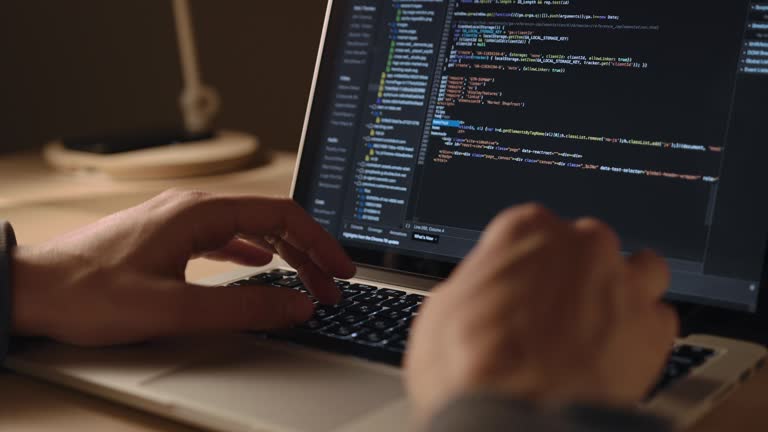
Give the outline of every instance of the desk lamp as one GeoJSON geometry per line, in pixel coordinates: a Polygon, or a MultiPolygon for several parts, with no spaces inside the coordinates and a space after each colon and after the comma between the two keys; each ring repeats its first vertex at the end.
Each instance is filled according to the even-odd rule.
{"type": "Polygon", "coordinates": [[[69,140],[58,140],[48,144],[44,150],[44,158],[55,168],[71,171],[97,171],[119,179],[149,179],[185,177],[221,173],[243,167],[252,161],[260,147],[257,138],[245,133],[226,131],[211,132],[212,123],[220,108],[220,99],[216,90],[204,84],[200,71],[190,8],[188,0],[172,0],[183,81],[183,87],[179,101],[184,127],[184,134],[157,134],[69,140]]]}

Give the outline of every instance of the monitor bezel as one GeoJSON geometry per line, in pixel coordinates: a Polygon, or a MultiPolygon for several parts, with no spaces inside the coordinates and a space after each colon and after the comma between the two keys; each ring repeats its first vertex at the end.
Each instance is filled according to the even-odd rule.
{"type": "MultiPolygon", "coordinates": [[[[335,44],[326,42],[337,40],[343,26],[337,24],[346,9],[347,0],[328,0],[324,23],[301,138],[291,189],[291,197],[300,204],[306,203],[311,192],[312,174],[322,138],[324,115],[330,100],[330,86],[321,86],[317,84],[332,80],[334,60],[337,56],[335,44]]],[[[396,273],[437,280],[446,279],[458,264],[454,257],[414,253],[410,255],[394,249],[375,247],[357,247],[345,245],[345,249],[356,265],[396,273]]],[[[703,305],[697,302],[675,302],[731,312],[742,313],[748,316],[766,317],[768,309],[768,296],[762,294],[766,288],[768,277],[768,248],[767,246],[757,304],[754,311],[735,311],[730,308],[703,305]]]]}

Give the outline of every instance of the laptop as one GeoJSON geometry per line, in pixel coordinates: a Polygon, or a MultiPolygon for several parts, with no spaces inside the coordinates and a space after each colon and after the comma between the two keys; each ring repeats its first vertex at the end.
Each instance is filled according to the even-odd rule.
{"type": "MultiPolygon", "coordinates": [[[[601,1],[330,0],[291,194],[344,245],[361,270],[354,280],[337,282],[345,297],[338,306],[319,306],[313,319],[297,328],[279,332],[194,338],[99,350],[86,350],[43,342],[10,358],[11,368],[203,428],[230,431],[394,431],[408,428],[408,406],[402,386],[400,363],[407,344],[410,323],[429,294],[476,243],[484,227],[496,213],[509,206],[536,200],[569,219],[587,215],[604,219],[620,233],[626,253],[650,247],[666,255],[673,275],[668,300],[681,305],[686,331],[675,347],[657,385],[638,408],[666,417],[682,428],[693,423],[762,366],[767,352],[760,345],[737,338],[697,334],[698,322],[708,322],[712,333],[727,333],[716,321],[694,317],[763,317],[767,310],[764,283],[768,211],[764,122],[768,109],[768,2],[725,0],[705,5],[691,0],[630,2],[601,1]]],[[[247,268],[206,281],[212,285],[269,284],[304,291],[293,270],[278,262],[266,268],[247,268]]]]}

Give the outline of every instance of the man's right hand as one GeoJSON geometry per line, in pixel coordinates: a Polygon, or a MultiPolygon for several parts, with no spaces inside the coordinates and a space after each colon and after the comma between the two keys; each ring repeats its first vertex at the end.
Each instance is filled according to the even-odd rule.
{"type": "Polygon", "coordinates": [[[425,420],[451,399],[467,393],[490,392],[546,403],[595,402],[613,405],[630,404],[640,401],[657,379],[677,333],[678,323],[674,311],[660,301],[669,284],[668,270],[663,260],[651,252],[643,252],[624,259],[617,234],[601,223],[593,220],[566,222],[538,206],[530,205],[506,211],[490,225],[478,246],[424,306],[413,328],[406,363],[407,385],[418,416],[425,420]]]}

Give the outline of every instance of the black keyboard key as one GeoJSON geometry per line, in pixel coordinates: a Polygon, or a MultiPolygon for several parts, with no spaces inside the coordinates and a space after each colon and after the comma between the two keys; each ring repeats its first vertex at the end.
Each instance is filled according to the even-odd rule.
{"type": "Polygon", "coordinates": [[[396,326],[397,322],[393,320],[386,319],[386,318],[375,317],[362,324],[364,326],[369,328],[373,330],[387,330],[396,326]]]}
{"type": "Polygon", "coordinates": [[[320,306],[315,309],[315,313],[314,315],[316,319],[325,320],[340,314],[342,310],[334,306],[320,306]]]}
{"type": "Polygon", "coordinates": [[[691,364],[694,366],[698,366],[704,363],[716,354],[714,350],[702,347],[698,347],[687,345],[679,345],[673,351],[672,356],[680,361],[685,362],[681,359],[690,359],[691,364]]]}
{"type": "Polygon", "coordinates": [[[707,357],[712,356],[716,353],[714,350],[702,347],[687,345],[679,345],[674,348],[673,353],[685,356],[705,356],[707,357]]]}
{"type": "Polygon", "coordinates": [[[406,293],[402,291],[391,289],[381,289],[377,292],[391,297],[403,297],[407,294],[406,293]]]}
{"type": "Polygon", "coordinates": [[[669,363],[677,366],[683,368],[689,369],[695,366],[695,360],[694,358],[676,355],[672,355],[669,359],[669,363]]]}
{"type": "Polygon", "coordinates": [[[342,280],[335,280],[337,287],[342,288],[348,287],[350,284],[350,282],[342,280]]]}
{"type": "Polygon", "coordinates": [[[263,285],[267,285],[271,283],[272,282],[266,282],[248,279],[244,279],[244,280],[237,281],[226,286],[246,286],[263,285]]]}
{"type": "Polygon", "coordinates": [[[344,309],[354,305],[358,303],[357,302],[351,299],[345,299],[338,303],[337,307],[344,309]]]}
{"type": "Polygon", "coordinates": [[[715,351],[707,348],[690,346],[688,345],[682,345],[675,347],[670,358],[670,361],[677,364],[691,368],[700,366],[715,355],[715,351]]]}
{"type": "Polygon", "coordinates": [[[407,317],[411,315],[405,311],[394,309],[387,309],[377,313],[376,316],[393,320],[398,321],[407,317]]]}
{"type": "Polygon", "coordinates": [[[407,343],[407,338],[396,336],[391,338],[387,341],[386,348],[400,353],[404,353],[406,349],[407,343]]]}
{"type": "Polygon", "coordinates": [[[346,312],[336,316],[332,320],[346,325],[354,325],[359,323],[368,319],[368,317],[364,315],[357,314],[349,312],[346,312]]]}
{"type": "Polygon", "coordinates": [[[400,323],[397,324],[397,325],[387,330],[389,334],[406,339],[410,336],[410,326],[400,323]]]}
{"type": "Polygon", "coordinates": [[[699,355],[707,357],[711,357],[715,355],[716,351],[715,350],[702,347],[688,346],[684,346],[691,350],[691,352],[695,355],[699,355]]]}
{"type": "Polygon", "coordinates": [[[327,326],[321,329],[320,333],[331,336],[335,336],[335,330],[342,325],[339,324],[334,322],[329,321],[327,326]]]}
{"type": "Polygon", "coordinates": [[[345,325],[340,325],[332,329],[333,335],[344,338],[345,337],[349,337],[356,333],[358,329],[354,327],[345,325]]]}
{"type": "Polygon", "coordinates": [[[364,293],[354,297],[354,300],[358,302],[367,303],[371,304],[378,305],[390,299],[390,297],[386,295],[380,294],[375,292],[371,293],[364,293]]]}
{"type": "Polygon", "coordinates": [[[421,304],[417,304],[415,305],[414,305],[405,309],[405,313],[406,312],[412,315],[415,315],[419,313],[419,310],[421,306],[421,304]]]}
{"type": "Polygon", "coordinates": [[[406,298],[392,298],[381,303],[381,305],[387,307],[395,309],[405,309],[414,306],[415,304],[413,301],[406,298]]]}
{"type": "Polygon", "coordinates": [[[289,270],[280,269],[276,269],[269,272],[272,274],[277,275],[283,277],[293,277],[297,276],[297,272],[289,270]]]}
{"type": "Polygon", "coordinates": [[[325,322],[315,319],[311,319],[300,326],[300,327],[303,328],[313,331],[317,330],[321,330],[321,329],[330,325],[330,323],[329,322],[325,322]]]}
{"type": "Polygon", "coordinates": [[[277,274],[271,273],[264,273],[251,277],[248,280],[249,282],[253,282],[259,284],[270,284],[277,281],[283,279],[283,276],[277,274]]]}
{"type": "Polygon", "coordinates": [[[355,336],[355,339],[365,343],[372,344],[379,344],[386,341],[386,336],[381,332],[372,331],[370,332],[364,332],[355,336]]]}
{"type": "Polygon", "coordinates": [[[246,279],[247,280],[238,281],[227,286],[250,286],[263,285],[267,285],[263,282],[260,282],[246,279]]]}
{"type": "Polygon", "coordinates": [[[302,285],[302,281],[300,279],[296,278],[286,278],[274,283],[274,285],[278,286],[291,288],[295,288],[301,285],[302,285]]]}
{"type": "Polygon", "coordinates": [[[668,363],[665,367],[663,371],[663,377],[672,380],[680,378],[686,375],[691,369],[685,367],[681,367],[673,363],[668,363]]]}
{"type": "Polygon", "coordinates": [[[409,294],[406,298],[410,299],[417,303],[421,303],[425,301],[426,299],[426,297],[422,295],[414,294],[409,294]]]}
{"type": "Polygon", "coordinates": [[[351,290],[352,289],[353,289],[366,292],[378,291],[378,287],[362,284],[354,284],[350,285],[351,290]]]}
{"type": "Polygon", "coordinates": [[[347,311],[360,314],[366,315],[370,315],[377,312],[381,311],[383,308],[379,306],[370,304],[361,303],[354,305],[347,308],[347,311]]]}
{"type": "Polygon", "coordinates": [[[362,292],[358,290],[349,289],[347,288],[348,289],[343,289],[341,290],[343,299],[344,298],[351,298],[355,296],[360,295],[362,292]]]}

